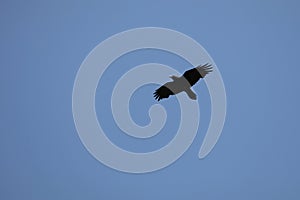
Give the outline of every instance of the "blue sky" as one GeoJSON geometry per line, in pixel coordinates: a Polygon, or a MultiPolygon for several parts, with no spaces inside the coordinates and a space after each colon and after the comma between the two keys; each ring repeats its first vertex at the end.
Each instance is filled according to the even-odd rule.
{"type": "MultiPolygon", "coordinates": [[[[0,5],[0,87],[1,91],[0,134],[0,199],[7,199],[185,199],[299,199],[300,195],[300,159],[298,155],[300,149],[299,120],[300,83],[298,79],[299,67],[298,61],[300,26],[299,2],[291,0],[241,1],[206,1],[23,1],[1,1],[0,5]],[[75,128],[72,115],[72,90],[76,74],[82,61],[97,44],[114,34],[128,29],[146,26],[155,26],[173,29],[184,33],[193,38],[205,48],[217,64],[223,78],[227,94],[227,114],[226,123],[221,137],[213,151],[203,160],[198,159],[197,154],[209,122],[210,104],[207,88],[203,82],[195,87],[195,91],[200,95],[199,102],[201,109],[201,122],[198,134],[188,151],[177,162],[162,170],[147,174],[136,175],[119,172],[106,167],[91,156],[81,143],[75,128]]],[[[186,61],[165,52],[151,50],[131,53],[114,62],[103,78],[111,88],[122,73],[138,64],[153,62],[167,64],[182,72],[189,67],[186,61]]],[[[97,91],[96,100],[103,97],[104,103],[96,103],[98,116],[108,112],[103,118],[104,129],[109,130],[114,134],[107,136],[117,144],[132,151],[145,151],[159,148],[173,137],[163,132],[150,141],[138,141],[121,134],[112,120],[108,107],[110,91],[101,90],[101,81],[97,91]]],[[[131,102],[132,117],[140,124],[148,124],[147,110],[154,101],[146,96],[156,87],[149,85],[138,90],[134,95],[131,102]]],[[[177,104],[174,98],[162,103],[170,114],[164,130],[176,130],[179,118],[177,104]]]]}

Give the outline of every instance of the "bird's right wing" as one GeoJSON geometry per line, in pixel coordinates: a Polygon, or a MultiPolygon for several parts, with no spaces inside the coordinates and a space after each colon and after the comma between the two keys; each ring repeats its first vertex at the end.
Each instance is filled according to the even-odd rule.
{"type": "Polygon", "coordinates": [[[198,66],[198,67],[191,69],[187,71],[183,74],[183,76],[189,83],[192,86],[199,81],[200,78],[204,78],[208,73],[212,71],[212,69],[211,65],[207,63],[208,64],[198,66]]]}
{"type": "Polygon", "coordinates": [[[201,65],[197,67],[196,68],[200,74],[201,76],[201,78],[203,78],[209,73],[213,71],[212,68],[211,64],[206,63],[205,65],[201,65]]]}
{"type": "Polygon", "coordinates": [[[161,88],[156,89],[154,93],[152,94],[154,94],[154,98],[159,101],[164,98],[168,98],[169,96],[174,94],[170,89],[163,85],[164,86],[159,87],[161,88]]]}

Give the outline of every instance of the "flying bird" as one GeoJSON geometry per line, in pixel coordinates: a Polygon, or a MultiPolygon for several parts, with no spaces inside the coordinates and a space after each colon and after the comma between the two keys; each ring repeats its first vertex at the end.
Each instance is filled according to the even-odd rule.
{"type": "Polygon", "coordinates": [[[163,85],[157,89],[155,91],[153,94],[155,99],[159,101],[162,99],[167,98],[171,95],[175,95],[179,93],[184,91],[188,95],[190,99],[196,100],[197,99],[197,95],[191,89],[192,86],[196,84],[199,80],[200,79],[205,77],[208,73],[212,71],[212,69],[211,65],[207,63],[208,64],[200,65],[197,67],[184,72],[184,74],[180,77],[175,76],[173,75],[169,77],[173,80],[172,82],[168,82],[163,85]]]}

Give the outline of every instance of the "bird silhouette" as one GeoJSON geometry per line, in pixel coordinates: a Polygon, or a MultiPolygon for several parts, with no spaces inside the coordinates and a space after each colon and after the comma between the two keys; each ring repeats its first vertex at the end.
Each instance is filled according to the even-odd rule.
{"type": "Polygon", "coordinates": [[[159,101],[162,99],[167,98],[171,95],[175,95],[179,93],[184,91],[188,95],[190,99],[196,100],[197,99],[197,95],[191,89],[192,86],[196,84],[199,80],[200,79],[205,77],[208,73],[212,71],[212,68],[210,64],[207,63],[203,65],[200,65],[192,69],[185,71],[183,75],[179,77],[173,75],[169,77],[173,80],[172,82],[168,82],[163,85],[157,89],[155,91],[153,94],[155,99],[159,101]]]}

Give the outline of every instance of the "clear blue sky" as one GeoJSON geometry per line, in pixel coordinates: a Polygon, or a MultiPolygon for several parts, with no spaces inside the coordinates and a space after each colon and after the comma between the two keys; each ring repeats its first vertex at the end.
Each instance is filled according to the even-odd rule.
{"type": "MultiPolygon", "coordinates": [[[[299,2],[295,0],[211,1],[133,1],[5,1],[0,2],[0,88],[1,92],[0,105],[0,199],[12,200],[19,199],[31,200],[100,199],[204,199],[208,200],[221,199],[298,200],[300,196],[300,136],[299,121],[300,83],[298,79],[299,69],[300,23],[299,2]],[[195,141],[186,153],[176,162],[167,168],[153,173],[138,175],[123,173],[111,169],[98,162],[86,151],[77,134],[72,117],[72,89],[76,73],[81,63],[86,56],[97,44],[113,34],[132,28],[146,26],[156,26],[174,29],[184,33],[198,41],[211,55],[222,73],[228,98],[228,113],[222,136],[213,151],[203,160],[198,160],[197,154],[209,122],[209,97],[204,82],[200,83],[195,89],[198,94],[201,108],[201,125],[195,141]]],[[[110,90],[102,90],[100,85],[96,98],[103,98],[103,104],[97,103],[98,117],[103,118],[104,129],[114,132],[109,137],[118,145],[133,151],[146,151],[156,149],[168,142],[172,135],[162,133],[149,141],[139,141],[123,136],[114,123],[108,109],[110,90]]],[[[106,73],[107,85],[112,87],[118,77],[135,65],[150,62],[157,62],[170,65],[182,72],[190,66],[183,60],[172,54],[151,50],[132,53],[117,60],[106,73]]],[[[147,110],[154,101],[147,96],[156,87],[149,85],[136,92],[131,102],[132,117],[140,124],[148,124],[147,110]]],[[[179,121],[176,101],[172,100],[163,103],[170,114],[164,130],[176,130],[179,121]]]]}

